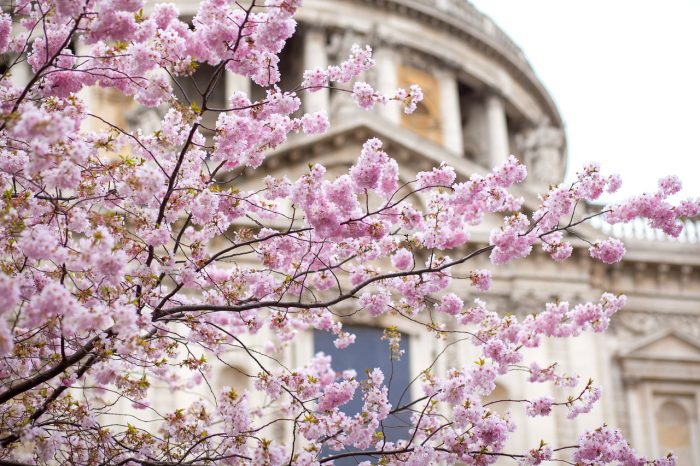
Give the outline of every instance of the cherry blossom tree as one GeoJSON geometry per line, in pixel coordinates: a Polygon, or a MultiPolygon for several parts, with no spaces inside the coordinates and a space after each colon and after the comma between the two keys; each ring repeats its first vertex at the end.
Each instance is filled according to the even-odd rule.
{"type": "MultiPolygon", "coordinates": [[[[367,141],[349,172],[333,178],[317,163],[297,180],[261,176],[255,190],[241,190],[237,180],[253,177],[267,155],[292,133],[321,134],[330,127],[326,114],[298,114],[304,95],[328,87],[349,93],[360,108],[400,104],[410,114],[423,96],[416,85],[385,96],[358,79],[374,65],[370,47],[354,46],[342,64],[307,71],[295,89],[280,89],[279,54],[294,31],[299,0],[203,0],[189,25],[172,4],[143,5],[141,0],[17,0],[5,6],[0,21],[0,49],[7,65],[0,79],[0,214],[0,465],[320,465],[351,457],[363,465],[489,464],[504,456],[528,466],[556,460],[576,464],[674,465],[673,455],[655,460],[638,456],[615,428],[605,426],[583,433],[573,445],[536,444],[528,451],[507,451],[505,441],[520,427],[485,401],[499,377],[516,370],[532,383],[553,383],[570,391],[571,397],[559,400],[546,396],[525,400],[503,400],[535,417],[565,410],[570,418],[589,411],[601,395],[599,386],[562,373],[555,361],[527,360],[522,353],[548,339],[604,331],[626,297],[605,293],[594,303],[555,302],[523,319],[494,312],[481,300],[466,304],[449,286],[461,280],[481,291],[490,288],[490,269],[475,269],[466,277],[452,272],[488,255],[493,268],[526,258],[538,247],[558,262],[571,256],[577,227],[597,215],[612,224],[643,218],[670,237],[680,235],[683,217],[698,215],[700,204],[696,199],[674,204],[668,199],[682,188],[676,177],[662,179],[657,191],[593,211],[579,208],[620,187],[620,177],[603,175],[596,163],[583,168],[572,183],[555,186],[541,196],[540,208],[527,210],[508,189],[526,179],[526,168],[514,156],[488,174],[461,179],[447,164],[413,175],[413,182],[399,183],[399,167],[376,138],[367,141]],[[418,323],[440,338],[446,333],[444,322],[482,355],[439,374],[428,367],[410,381],[422,395],[392,406],[388,398],[389,375],[376,368],[360,373],[333,364],[322,352],[297,367],[287,367],[279,355],[300,331],[332,333],[337,349],[350,347],[356,337],[343,329],[341,316],[348,310],[375,318],[385,315],[418,323]],[[143,107],[167,109],[156,131],[121,127],[87,105],[80,90],[100,87],[132,98],[143,107]],[[207,380],[222,354],[242,350],[255,369],[250,390],[214,392],[207,380]],[[226,108],[213,108],[211,95],[226,72],[241,75],[266,90],[257,101],[240,91],[228,96],[226,108]],[[153,407],[154,385],[197,394],[192,401],[164,412],[153,407]],[[503,218],[484,248],[470,247],[470,231],[488,215],[503,218]],[[205,86],[188,95],[182,86],[204,63],[214,68],[205,86]],[[384,433],[385,422],[399,415],[407,424],[404,437],[392,441],[384,433]],[[13,75],[23,64],[31,67],[30,78],[20,85],[13,75]],[[351,399],[363,400],[359,413],[343,409],[351,399]],[[253,344],[255,335],[265,335],[266,345],[253,344]]],[[[626,250],[620,240],[608,238],[590,242],[590,257],[609,264],[620,261],[626,250]]],[[[395,357],[401,357],[400,332],[388,327],[384,336],[395,357]]]]}

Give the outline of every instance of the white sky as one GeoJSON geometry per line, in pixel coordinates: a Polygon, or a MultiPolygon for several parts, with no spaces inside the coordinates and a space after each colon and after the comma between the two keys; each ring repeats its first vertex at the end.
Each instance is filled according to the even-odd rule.
{"type": "Polygon", "coordinates": [[[670,174],[678,174],[684,183],[684,195],[700,197],[700,0],[471,0],[478,9],[489,16],[522,48],[535,71],[556,102],[566,124],[569,155],[569,177],[588,160],[600,162],[604,172],[620,173],[623,177],[622,195],[655,190],[657,178],[670,174]]]}

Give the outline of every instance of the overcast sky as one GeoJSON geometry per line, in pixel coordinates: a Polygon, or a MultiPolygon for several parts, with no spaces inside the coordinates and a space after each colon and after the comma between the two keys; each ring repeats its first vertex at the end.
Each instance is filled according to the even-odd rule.
{"type": "Polygon", "coordinates": [[[600,162],[605,170],[623,175],[623,194],[654,190],[659,176],[677,173],[683,181],[686,195],[700,196],[700,0],[471,0],[478,9],[492,18],[524,51],[535,71],[556,102],[565,121],[569,153],[569,176],[588,159],[600,162]]]}

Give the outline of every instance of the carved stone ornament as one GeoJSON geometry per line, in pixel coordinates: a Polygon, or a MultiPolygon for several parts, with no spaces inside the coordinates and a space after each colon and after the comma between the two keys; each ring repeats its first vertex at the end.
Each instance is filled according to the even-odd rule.
{"type": "MultiPolygon", "coordinates": [[[[330,30],[329,33],[327,50],[329,63],[334,64],[338,64],[347,59],[354,44],[362,45],[369,43],[368,37],[359,32],[349,29],[345,30],[330,30]]],[[[330,110],[331,118],[336,121],[358,114],[358,106],[354,103],[350,94],[346,92],[332,92],[330,98],[330,110]]],[[[363,76],[364,80],[372,82],[372,76],[363,76]]]]}
{"type": "Polygon", "coordinates": [[[552,126],[548,119],[544,119],[537,127],[523,131],[516,136],[517,153],[520,154],[529,171],[529,181],[541,186],[557,185],[563,179],[565,167],[565,135],[563,129],[552,126]]]}
{"type": "Polygon", "coordinates": [[[684,314],[672,314],[649,312],[624,311],[613,318],[611,322],[611,333],[616,335],[624,340],[636,338],[640,336],[652,334],[662,329],[682,328],[684,332],[697,338],[700,337],[700,317],[696,315],[684,314]]]}

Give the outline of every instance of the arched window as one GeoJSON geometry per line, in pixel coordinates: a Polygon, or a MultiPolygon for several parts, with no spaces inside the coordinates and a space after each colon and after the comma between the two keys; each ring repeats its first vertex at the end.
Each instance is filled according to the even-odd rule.
{"type": "Polygon", "coordinates": [[[670,451],[674,452],[678,458],[677,464],[682,465],[698,464],[693,462],[693,455],[691,443],[691,426],[690,417],[684,407],[680,404],[672,400],[665,400],[657,409],[655,414],[656,422],[657,443],[661,454],[670,451]]]}

